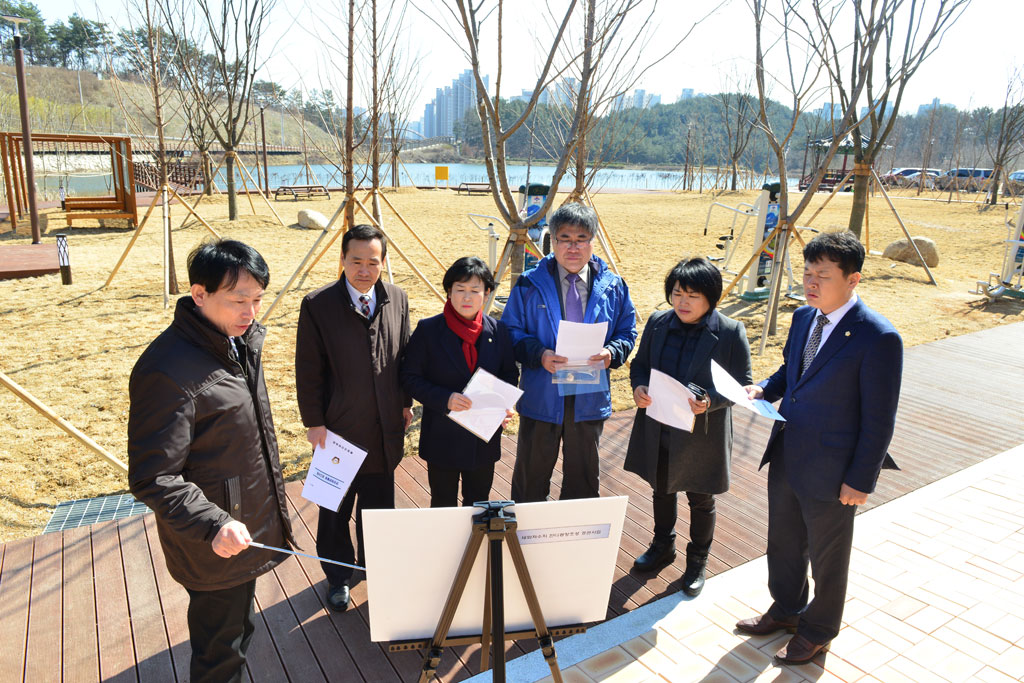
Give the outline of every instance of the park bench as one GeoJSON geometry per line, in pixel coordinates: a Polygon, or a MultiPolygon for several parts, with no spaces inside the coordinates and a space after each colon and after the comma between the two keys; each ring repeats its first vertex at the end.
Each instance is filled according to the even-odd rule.
{"type": "Polygon", "coordinates": [[[466,191],[470,196],[474,193],[483,193],[485,194],[490,192],[490,184],[482,182],[463,182],[458,185],[457,190],[457,194],[461,194],[462,191],[466,191]]]}
{"type": "Polygon", "coordinates": [[[277,188],[274,193],[275,202],[282,196],[289,197],[296,201],[300,199],[310,199],[317,196],[330,198],[330,194],[324,185],[282,185],[277,188]]]}

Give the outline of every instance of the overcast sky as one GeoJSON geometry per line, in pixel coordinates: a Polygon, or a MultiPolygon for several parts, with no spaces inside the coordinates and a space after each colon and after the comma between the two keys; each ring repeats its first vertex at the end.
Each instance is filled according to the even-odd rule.
{"type": "MultiPolygon", "coordinates": [[[[632,32],[646,31],[650,37],[641,60],[648,63],[669,52],[697,20],[710,13],[684,42],[665,59],[649,69],[635,86],[661,96],[663,104],[677,101],[683,88],[710,93],[734,88],[736,72],[744,79],[753,73],[753,25],[747,0],[661,0],[652,21],[629,27],[632,32]]],[[[1015,67],[1024,67],[1024,0],[974,0],[934,53],[909,83],[902,110],[910,114],[934,98],[959,107],[1001,106],[1009,77],[1015,67]]],[[[327,86],[342,90],[344,73],[335,55],[316,46],[333,36],[344,37],[344,28],[330,16],[342,14],[337,6],[348,6],[345,0],[278,1],[271,30],[273,51],[261,75],[290,88],[299,86],[309,90],[327,86]]],[[[513,0],[506,3],[502,94],[514,94],[533,87],[551,22],[544,8],[564,6],[564,0],[513,0]]],[[[422,60],[419,80],[422,87],[411,118],[420,118],[435,89],[447,84],[469,65],[463,52],[434,21],[444,21],[443,0],[414,0],[425,12],[409,9],[407,44],[422,60]]],[[[80,0],[36,0],[48,24],[76,12],[91,19],[100,15],[96,3],[80,0]]],[[[493,41],[485,40],[484,67],[494,85],[493,41]]],[[[104,0],[103,20],[111,23],[112,8],[121,0],[104,0]]],[[[926,1],[926,8],[935,5],[937,0],[926,1]]]]}

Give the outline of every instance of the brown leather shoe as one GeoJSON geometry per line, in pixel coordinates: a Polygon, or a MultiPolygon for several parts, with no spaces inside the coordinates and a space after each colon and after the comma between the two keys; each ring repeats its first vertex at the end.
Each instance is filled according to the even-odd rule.
{"type": "Polygon", "coordinates": [[[762,615],[737,622],[735,628],[741,632],[755,636],[766,635],[783,630],[790,633],[795,633],[797,628],[798,620],[796,616],[782,620],[778,620],[766,613],[762,615]]]}
{"type": "Polygon", "coordinates": [[[775,660],[780,663],[791,664],[804,664],[810,662],[817,654],[829,651],[830,642],[818,644],[812,642],[800,634],[796,634],[775,656],[775,660]]]}

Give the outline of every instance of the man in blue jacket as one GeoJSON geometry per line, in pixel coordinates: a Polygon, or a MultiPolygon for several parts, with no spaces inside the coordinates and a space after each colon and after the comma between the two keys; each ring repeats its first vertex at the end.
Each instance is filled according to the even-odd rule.
{"type": "Polygon", "coordinates": [[[837,232],[818,235],[804,247],[804,287],[808,305],[795,311],[783,355],[783,365],[766,381],[746,387],[750,397],[782,402],[779,409],[787,422],[775,422],[761,465],[771,462],[767,486],[769,512],[767,542],[768,586],[774,602],[765,614],[738,622],[738,631],[760,636],[783,630],[796,633],[775,657],[780,663],[805,664],[827,648],[840,629],[846,592],[856,506],[864,504],[874,489],[881,467],[896,467],[886,453],[893,434],[901,381],[903,344],[890,322],[869,308],[855,293],[866,251],[853,232],[837,232]],[[809,594],[808,561],[814,577],[813,597],[809,594]]]}
{"type": "Polygon", "coordinates": [[[511,496],[517,502],[545,501],[561,443],[563,454],[561,499],[599,497],[599,470],[598,447],[605,420],[611,415],[611,400],[606,377],[601,391],[563,395],[552,381],[554,373],[568,360],[554,353],[559,324],[563,320],[586,323],[609,322],[603,350],[591,359],[602,361],[606,369],[622,366],[636,343],[636,313],[625,282],[593,254],[592,241],[599,226],[596,212],[580,203],[568,203],[559,208],[549,221],[553,253],[543,258],[535,268],[523,274],[513,288],[501,319],[511,331],[517,361],[522,365],[521,387],[524,392],[517,408],[521,416],[511,496]]]}

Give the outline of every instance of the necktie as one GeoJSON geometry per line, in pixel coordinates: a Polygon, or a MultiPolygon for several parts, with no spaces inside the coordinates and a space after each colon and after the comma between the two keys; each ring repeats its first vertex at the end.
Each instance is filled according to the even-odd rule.
{"type": "Polygon", "coordinates": [[[569,284],[565,305],[565,316],[568,321],[579,323],[583,323],[583,310],[582,301],[576,283],[580,278],[577,273],[570,273],[565,276],[569,284]]]}
{"type": "Polygon", "coordinates": [[[363,316],[369,319],[371,311],[370,308],[370,297],[364,294],[359,297],[360,306],[360,310],[363,316]]]}
{"type": "Polygon", "coordinates": [[[821,342],[822,333],[824,326],[830,323],[827,316],[819,313],[815,323],[815,327],[809,338],[803,354],[802,359],[800,375],[802,376],[813,360],[817,352],[821,342]]]}

